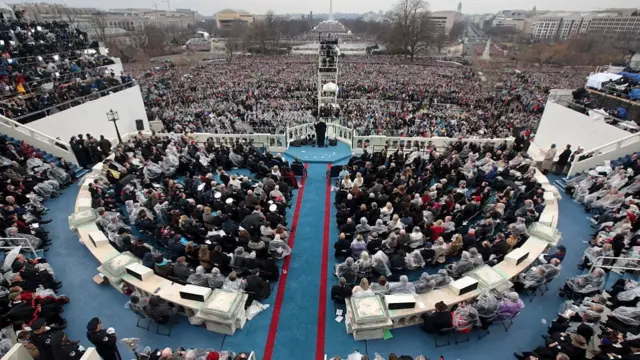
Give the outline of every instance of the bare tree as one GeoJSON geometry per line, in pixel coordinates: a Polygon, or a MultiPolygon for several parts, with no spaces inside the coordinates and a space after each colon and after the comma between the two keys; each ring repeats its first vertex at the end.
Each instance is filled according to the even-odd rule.
{"type": "Polygon", "coordinates": [[[281,35],[280,24],[280,20],[274,16],[273,11],[268,11],[266,15],[265,22],[268,37],[271,45],[271,49],[275,51],[278,47],[281,35]]]}
{"type": "Polygon", "coordinates": [[[446,34],[442,33],[439,33],[441,34],[434,35],[432,39],[433,45],[437,50],[438,54],[440,54],[445,45],[449,42],[449,38],[446,34]]]}
{"type": "Polygon", "coordinates": [[[228,62],[231,62],[235,53],[242,51],[249,41],[251,36],[248,30],[247,24],[243,22],[235,22],[226,32],[225,50],[227,57],[228,62]]]}
{"type": "Polygon", "coordinates": [[[132,37],[133,44],[136,48],[141,50],[150,57],[160,56],[165,54],[166,44],[166,34],[164,30],[153,25],[145,25],[143,29],[132,37]]]}
{"type": "Polygon", "coordinates": [[[399,0],[390,14],[390,20],[392,24],[391,40],[400,44],[404,54],[413,60],[415,56],[428,48],[432,32],[431,22],[429,18],[428,3],[424,0],[399,0]]]}
{"type": "Polygon", "coordinates": [[[60,9],[60,12],[64,19],[68,22],[71,27],[75,28],[77,26],[76,25],[75,21],[79,14],[80,10],[75,8],[73,10],[65,5],[60,9]]]}
{"type": "Polygon", "coordinates": [[[91,27],[91,31],[93,34],[95,39],[104,43],[107,43],[108,38],[107,33],[108,24],[107,17],[107,13],[99,11],[93,14],[90,21],[91,27]]]}

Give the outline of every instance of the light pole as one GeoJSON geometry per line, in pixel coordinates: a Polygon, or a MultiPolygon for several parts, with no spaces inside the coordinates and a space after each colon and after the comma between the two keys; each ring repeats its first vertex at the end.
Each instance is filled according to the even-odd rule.
{"type": "Polygon", "coordinates": [[[113,122],[117,134],[118,142],[121,143],[122,143],[122,141],[117,124],[117,122],[119,119],[119,115],[117,111],[110,110],[110,111],[106,113],[108,120],[108,121],[113,122]]]}

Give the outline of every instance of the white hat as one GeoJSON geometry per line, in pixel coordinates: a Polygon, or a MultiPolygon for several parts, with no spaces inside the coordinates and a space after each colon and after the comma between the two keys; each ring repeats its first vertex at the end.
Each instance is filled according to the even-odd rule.
{"type": "Polygon", "coordinates": [[[221,192],[217,192],[214,194],[214,198],[216,199],[220,199],[222,195],[221,192]]]}
{"type": "Polygon", "coordinates": [[[277,205],[274,204],[270,205],[269,210],[269,211],[274,212],[277,210],[277,205]]]}
{"type": "Polygon", "coordinates": [[[233,202],[233,198],[229,198],[226,200],[226,204],[232,204],[233,202]]]}

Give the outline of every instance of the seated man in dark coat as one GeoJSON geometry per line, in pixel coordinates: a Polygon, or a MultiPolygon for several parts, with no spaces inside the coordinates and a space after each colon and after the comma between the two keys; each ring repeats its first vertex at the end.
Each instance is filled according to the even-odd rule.
{"type": "Polygon", "coordinates": [[[143,308],[146,315],[154,321],[159,324],[168,324],[171,320],[175,313],[174,308],[171,307],[174,305],[166,302],[157,296],[151,296],[149,299],[149,304],[143,308]]]}
{"type": "Polygon", "coordinates": [[[343,304],[345,303],[345,299],[351,297],[352,291],[349,286],[347,286],[345,277],[341,277],[339,280],[339,285],[334,285],[331,290],[331,298],[334,302],[338,303],[343,304]]]}
{"type": "Polygon", "coordinates": [[[253,269],[250,274],[246,279],[245,291],[251,294],[248,299],[248,305],[250,305],[253,300],[261,301],[266,299],[270,296],[271,290],[268,282],[262,279],[259,275],[259,269],[253,269]]]}
{"type": "Polygon", "coordinates": [[[436,312],[421,315],[423,319],[422,330],[428,333],[435,333],[448,328],[452,328],[452,317],[447,306],[444,302],[441,301],[435,304],[436,312]]]}

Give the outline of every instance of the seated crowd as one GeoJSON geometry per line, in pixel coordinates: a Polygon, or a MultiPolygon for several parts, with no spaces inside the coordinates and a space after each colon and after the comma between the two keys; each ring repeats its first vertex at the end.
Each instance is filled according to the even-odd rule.
{"type": "Polygon", "coordinates": [[[43,113],[31,114],[40,110],[56,107],[58,112],[85,102],[80,100],[73,102],[71,100],[94,94],[98,96],[107,94],[116,85],[131,82],[131,78],[122,74],[109,73],[104,66],[114,64],[113,60],[91,48],[87,33],[71,26],[65,22],[38,22],[25,20],[20,11],[15,11],[16,19],[0,19],[0,36],[2,55],[0,59],[0,109],[4,115],[10,118],[18,118],[22,124],[44,117],[43,113]]]}
{"type": "MultiPolygon", "coordinates": [[[[290,230],[286,228],[286,210],[298,185],[293,171],[303,166],[298,162],[290,164],[278,154],[260,153],[255,148],[237,143],[232,148],[216,145],[211,138],[201,145],[185,136],[175,138],[145,137],[140,134],[115,149],[114,159],[104,160],[102,175],[89,184],[94,206],[99,214],[98,223],[116,249],[129,251],[142,260],[142,264],[154,270],[156,274],[176,282],[232,291],[242,291],[249,294],[247,307],[254,301],[262,301],[270,297],[272,284],[278,280],[280,274],[277,261],[289,255],[291,251],[287,243],[290,230]],[[248,168],[260,180],[253,180],[246,176],[230,175],[226,171],[238,168],[248,168]],[[134,236],[132,230],[140,231],[140,236],[134,236]],[[184,175],[184,180],[178,181],[176,177],[184,175]]],[[[132,308],[142,311],[159,323],[167,323],[177,310],[156,296],[148,298],[134,294],[131,299],[132,308]]]]}
{"type": "Polygon", "coordinates": [[[70,298],[60,294],[61,282],[56,279],[54,271],[44,258],[36,256],[46,250],[51,241],[43,225],[52,221],[42,218],[49,211],[42,203],[49,198],[58,196],[60,190],[70,184],[74,179],[74,174],[68,163],[61,158],[58,165],[43,162],[41,153],[25,142],[11,143],[4,137],[0,137],[0,144],[0,220],[0,243],[6,247],[20,246],[5,252],[4,265],[0,272],[0,328],[4,329],[0,334],[0,352],[3,356],[15,341],[6,329],[12,329],[17,337],[17,341],[23,343],[34,358],[38,358],[39,350],[46,346],[50,351],[59,351],[58,344],[70,344],[61,330],[65,328],[66,322],[61,315],[70,298]],[[60,335],[50,338],[55,331],[60,335]],[[50,343],[56,346],[55,350],[51,350],[50,343]]]}

